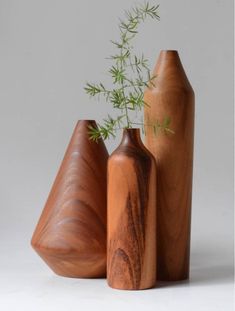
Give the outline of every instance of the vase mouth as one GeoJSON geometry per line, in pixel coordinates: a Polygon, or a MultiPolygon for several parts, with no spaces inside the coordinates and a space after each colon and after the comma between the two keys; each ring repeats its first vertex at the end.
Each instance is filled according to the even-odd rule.
{"type": "Polygon", "coordinates": [[[165,49],[160,51],[162,52],[160,53],[177,53],[178,55],[178,50],[171,49],[167,50],[169,49],[165,49]]]}
{"type": "Polygon", "coordinates": [[[78,119],[78,122],[95,122],[95,120],[93,119],[78,119]]]}
{"type": "Polygon", "coordinates": [[[126,131],[124,130],[129,131],[140,131],[140,128],[125,128],[122,130],[126,131]]]}
{"type": "Polygon", "coordinates": [[[161,50],[160,53],[159,57],[162,58],[179,58],[179,54],[177,50],[161,50]]]}
{"type": "Polygon", "coordinates": [[[140,128],[124,128],[123,131],[123,136],[129,136],[136,137],[140,137],[140,128]]]}

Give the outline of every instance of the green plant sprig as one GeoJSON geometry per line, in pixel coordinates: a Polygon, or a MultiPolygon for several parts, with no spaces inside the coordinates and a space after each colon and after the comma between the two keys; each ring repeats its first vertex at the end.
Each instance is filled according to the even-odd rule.
{"type": "Polygon", "coordinates": [[[138,33],[138,26],[148,18],[159,20],[158,9],[159,6],[151,6],[148,2],[137,6],[128,11],[125,11],[125,20],[119,20],[119,24],[120,36],[119,41],[110,41],[117,49],[117,53],[109,58],[113,63],[107,73],[112,77],[113,89],[108,89],[101,83],[98,84],[86,83],[85,89],[86,93],[93,97],[98,97],[102,96],[105,101],[111,103],[114,108],[121,112],[115,119],[110,116],[103,120],[103,124],[97,124],[97,128],[90,127],[89,133],[91,139],[96,141],[100,138],[106,139],[111,137],[115,137],[116,130],[123,128],[130,128],[136,125],[141,126],[143,131],[146,126],[151,126],[156,134],[160,131],[167,133],[174,132],[169,128],[170,120],[169,118],[164,119],[162,123],[158,122],[152,124],[136,123],[131,121],[130,115],[131,111],[138,111],[142,109],[144,105],[148,105],[144,100],[144,88],[154,87],[154,79],[157,77],[152,77],[148,65],[148,61],[143,54],[139,57],[133,51],[132,41],[138,33]],[[129,74],[131,70],[131,77],[129,74]]]}

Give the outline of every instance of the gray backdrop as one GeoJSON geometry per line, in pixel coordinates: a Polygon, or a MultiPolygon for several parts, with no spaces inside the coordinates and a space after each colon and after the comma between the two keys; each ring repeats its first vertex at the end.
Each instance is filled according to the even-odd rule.
{"type": "MultiPolygon", "coordinates": [[[[1,145],[0,178],[0,266],[2,278],[7,291],[1,303],[10,305],[5,310],[11,310],[13,300],[11,294],[15,289],[12,284],[23,286],[24,290],[17,298],[27,311],[25,292],[36,279],[27,279],[27,272],[30,267],[43,274],[45,278],[52,275],[44,264],[29,247],[30,238],[46,199],[77,119],[95,119],[99,121],[112,111],[109,106],[89,99],[83,90],[86,81],[106,81],[107,58],[113,50],[109,40],[118,37],[117,18],[135,2],[130,0],[111,1],[107,0],[92,1],[58,0],[0,0],[0,141],[1,145]],[[21,278],[29,280],[23,285],[19,282],[21,278]]],[[[176,0],[159,0],[161,22],[147,22],[140,30],[140,34],[135,41],[137,51],[143,51],[150,60],[150,66],[153,66],[161,49],[177,49],[196,95],[196,121],[192,229],[192,256],[193,282],[226,284],[231,281],[233,260],[233,0],[176,0]]],[[[106,142],[110,152],[117,146],[119,137],[114,141],[106,142]]],[[[231,302],[230,296],[225,296],[224,300],[231,302]]]]}

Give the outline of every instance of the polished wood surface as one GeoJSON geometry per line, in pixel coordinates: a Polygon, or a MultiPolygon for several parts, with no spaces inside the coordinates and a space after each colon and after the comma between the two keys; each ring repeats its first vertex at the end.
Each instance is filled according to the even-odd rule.
{"type": "Polygon", "coordinates": [[[158,240],[157,255],[158,264],[157,271],[158,279],[166,281],[177,281],[189,278],[190,231],[191,207],[192,185],[194,121],[194,92],[187,78],[181,63],[178,53],[175,51],[162,51],[160,55],[153,73],[155,80],[155,87],[146,90],[144,100],[149,104],[145,108],[145,122],[150,123],[158,121],[162,122],[167,115],[171,120],[170,128],[174,130],[175,134],[160,134],[156,137],[150,126],[146,128],[146,146],[153,154],[156,160],[158,173],[157,184],[158,199],[157,200],[157,212],[158,216],[157,225],[157,236],[158,240]]]}
{"type": "Polygon", "coordinates": [[[106,211],[107,213],[106,190],[107,185],[106,178],[108,154],[102,139],[97,143],[90,140],[88,134],[88,125],[96,126],[95,121],[89,121],[83,120],[78,122],[72,137],[55,181],[31,241],[33,247],[42,258],[51,268],[56,273],[63,276],[88,278],[89,277],[104,277],[106,274],[106,211]]]}
{"type": "Polygon", "coordinates": [[[109,286],[119,289],[135,290],[149,288],[155,286],[156,276],[156,171],[155,160],[148,150],[143,145],[140,138],[139,129],[125,129],[123,135],[122,141],[118,148],[113,152],[108,162],[108,216],[107,277],[109,286]]]}

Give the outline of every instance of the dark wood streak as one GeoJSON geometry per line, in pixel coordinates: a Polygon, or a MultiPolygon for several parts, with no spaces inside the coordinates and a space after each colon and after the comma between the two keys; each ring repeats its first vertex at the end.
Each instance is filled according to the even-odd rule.
{"type": "Polygon", "coordinates": [[[116,275],[117,273],[120,277],[124,272],[122,268],[123,265],[121,264],[118,266],[117,267],[117,262],[119,262],[119,259],[123,260],[125,264],[124,265],[124,266],[128,268],[128,272],[130,279],[131,285],[133,288],[137,288],[137,286],[135,278],[135,274],[133,270],[131,262],[128,255],[126,253],[123,249],[119,248],[115,249],[112,259],[111,258],[110,270],[113,271],[114,275],[111,277],[114,279],[119,276],[116,275]]]}
{"type": "MultiPolygon", "coordinates": [[[[136,203],[137,202],[131,202],[130,195],[130,193],[127,198],[126,204],[127,216],[127,229],[129,241],[129,248],[131,249],[130,253],[130,257],[132,260],[133,264],[133,271],[134,269],[133,278],[134,287],[135,289],[139,288],[141,279],[141,268],[143,260],[142,256],[144,252],[144,245],[142,237],[144,236],[144,232],[145,231],[141,232],[141,228],[138,228],[138,219],[139,221],[138,212],[138,207],[136,203]],[[135,210],[136,207],[136,212],[135,210]]],[[[125,238],[127,237],[124,237],[123,242],[125,245],[125,238]]],[[[137,200],[139,199],[137,196],[137,200]]]]}
{"type": "Polygon", "coordinates": [[[106,175],[108,154],[103,141],[100,140],[98,144],[90,140],[88,136],[88,125],[96,126],[94,121],[79,121],[75,129],[47,201],[32,238],[32,246],[51,268],[56,273],[60,275],[72,277],[101,277],[105,276],[106,270],[106,186],[107,188],[106,175]]]}
{"type": "Polygon", "coordinates": [[[109,160],[108,165],[108,261],[107,272],[108,284],[112,287],[122,289],[142,289],[151,287],[155,285],[156,255],[155,249],[156,243],[156,237],[154,233],[156,228],[156,199],[155,192],[151,193],[155,186],[156,180],[155,162],[152,156],[142,143],[138,131],[134,129],[124,131],[123,139],[119,147],[114,151],[109,160]]]}
{"type": "Polygon", "coordinates": [[[118,150],[115,151],[115,153],[121,155],[125,154],[125,156],[134,159],[134,170],[136,175],[136,179],[138,184],[138,196],[137,200],[139,200],[140,204],[140,216],[137,223],[141,223],[142,227],[140,233],[141,231],[144,238],[145,233],[145,224],[144,222],[146,218],[145,216],[146,210],[145,205],[148,200],[149,179],[151,167],[151,157],[149,157],[149,152],[144,146],[140,146],[143,148],[139,148],[135,141],[132,141],[136,138],[131,137],[132,143],[128,146],[124,144],[119,146],[118,150]]]}
{"type": "Polygon", "coordinates": [[[135,165],[135,169],[137,178],[138,186],[138,190],[140,201],[140,209],[141,213],[140,220],[142,226],[143,238],[145,238],[145,229],[146,223],[145,225],[146,217],[146,210],[145,206],[148,201],[149,197],[149,193],[148,193],[151,168],[151,159],[148,157],[141,157],[140,162],[143,164],[141,165],[136,164],[138,163],[136,160],[135,165]]]}

